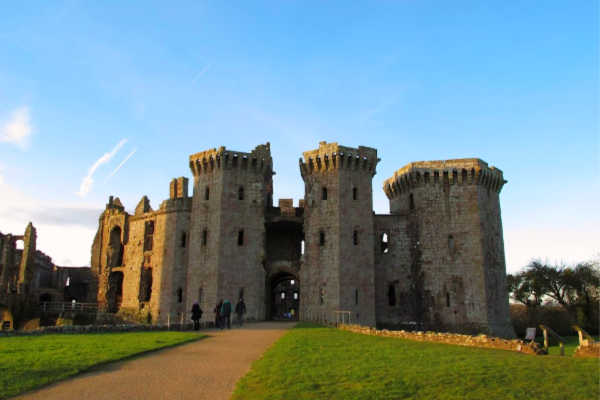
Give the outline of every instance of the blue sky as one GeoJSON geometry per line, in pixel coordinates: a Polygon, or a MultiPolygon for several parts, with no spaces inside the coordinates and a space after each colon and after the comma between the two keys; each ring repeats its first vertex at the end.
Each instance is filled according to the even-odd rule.
{"type": "Polygon", "coordinates": [[[376,147],[382,160],[373,181],[375,211],[389,212],[381,183],[406,163],[419,160],[479,157],[503,170],[508,182],[501,194],[508,271],[517,270],[534,257],[560,262],[587,260],[600,254],[599,65],[598,2],[476,2],[403,1],[369,2],[178,2],[134,2],[97,5],[92,2],[11,2],[2,5],[3,22],[0,28],[0,231],[20,233],[30,219],[38,227],[39,247],[60,264],[87,265],[98,216],[110,193],[119,196],[130,211],[145,193],[156,208],[167,195],[170,178],[190,174],[186,160],[190,154],[221,145],[243,152],[269,140],[275,161],[275,197],[303,197],[303,187],[297,159],[321,140],[376,147]]]}

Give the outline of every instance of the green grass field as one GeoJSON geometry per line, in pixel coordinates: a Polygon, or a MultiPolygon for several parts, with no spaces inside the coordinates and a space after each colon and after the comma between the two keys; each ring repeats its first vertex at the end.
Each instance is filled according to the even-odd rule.
{"type": "Polygon", "coordinates": [[[482,349],[370,336],[300,323],[271,347],[253,366],[250,372],[238,382],[233,399],[483,399],[545,399],[591,400],[599,397],[600,365],[597,359],[577,359],[552,355],[534,356],[499,350],[482,349]]]}
{"type": "Polygon", "coordinates": [[[184,332],[134,332],[128,333],[83,334],[24,336],[0,338],[0,399],[8,397],[79,373],[95,365],[121,359],[144,352],[174,345],[199,339],[203,336],[196,333],[184,332]]]}

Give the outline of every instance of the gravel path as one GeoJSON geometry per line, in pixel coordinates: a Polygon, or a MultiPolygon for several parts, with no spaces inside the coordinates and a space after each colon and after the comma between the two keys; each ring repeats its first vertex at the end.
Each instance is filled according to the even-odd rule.
{"type": "Polygon", "coordinates": [[[238,380],[249,371],[252,362],[260,357],[266,349],[295,324],[287,322],[262,322],[249,324],[241,328],[234,328],[230,330],[211,330],[201,331],[211,336],[197,342],[159,351],[121,362],[116,362],[101,366],[75,377],[20,396],[15,399],[76,400],[122,399],[229,399],[238,380]]]}

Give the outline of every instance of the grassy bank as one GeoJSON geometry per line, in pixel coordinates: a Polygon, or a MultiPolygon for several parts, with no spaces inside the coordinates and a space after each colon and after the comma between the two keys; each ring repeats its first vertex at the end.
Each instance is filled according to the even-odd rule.
{"type": "Polygon", "coordinates": [[[125,358],[133,355],[198,339],[202,336],[195,333],[183,332],[133,332],[129,333],[84,334],[29,336],[23,336],[0,338],[0,399],[4,398],[74,375],[95,365],[125,358]]]}
{"type": "Polygon", "coordinates": [[[233,399],[474,399],[525,399],[530,398],[583,400],[598,398],[599,378],[598,360],[553,356],[531,356],[507,351],[472,348],[363,335],[305,324],[300,324],[283,337],[254,364],[251,370],[237,385],[233,399]]]}

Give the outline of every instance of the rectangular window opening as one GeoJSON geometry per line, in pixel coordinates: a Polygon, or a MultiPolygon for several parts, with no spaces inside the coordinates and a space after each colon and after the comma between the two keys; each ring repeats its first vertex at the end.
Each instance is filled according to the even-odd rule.
{"type": "Polygon", "coordinates": [[[237,242],[238,246],[242,246],[244,243],[244,231],[243,229],[238,231],[238,237],[237,242]]]}

